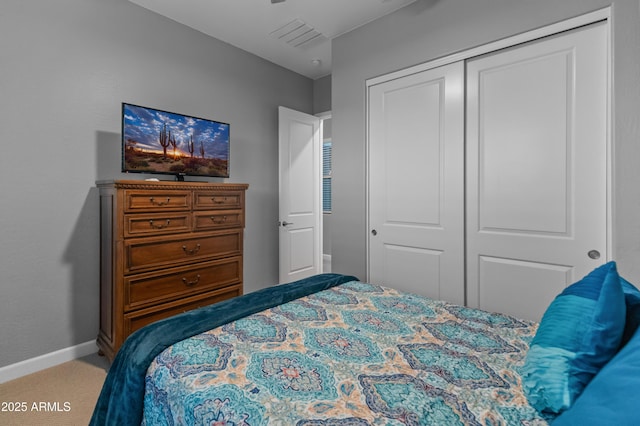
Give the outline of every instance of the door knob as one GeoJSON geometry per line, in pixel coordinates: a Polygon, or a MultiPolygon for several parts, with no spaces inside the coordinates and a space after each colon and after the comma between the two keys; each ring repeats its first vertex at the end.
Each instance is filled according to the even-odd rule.
{"type": "Polygon", "coordinates": [[[377,230],[375,229],[374,228],[371,232],[372,235],[375,236],[377,235],[377,230]]]}
{"type": "Polygon", "coordinates": [[[288,221],[285,221],[281,222],[281,225],[284,226],[292,225],[295,223],[286,222],[288,221]]]}
{"type": "Polygon", "coordinates": [[[600,252],[597,250],[591,250],[587,253],[588,255],[588,257],[595,260],[600,258],[600,252]]]}

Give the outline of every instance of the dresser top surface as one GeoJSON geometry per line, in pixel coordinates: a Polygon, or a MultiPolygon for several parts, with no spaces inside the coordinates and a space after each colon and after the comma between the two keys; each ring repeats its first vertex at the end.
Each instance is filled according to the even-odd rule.
{"type": "Polygon", "coordinates": [[[189,190],[246,190],[249,185],[245,183],[207,182],[164,181],[130,180],[102,180],[96,182],[96,186],[100,188],[136,189],[156,189],[189,190]]]}

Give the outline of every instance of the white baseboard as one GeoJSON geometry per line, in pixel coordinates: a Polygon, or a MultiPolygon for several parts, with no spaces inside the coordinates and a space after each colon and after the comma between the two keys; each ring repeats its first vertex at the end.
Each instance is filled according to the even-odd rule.
{"type": "Polygon", "coordinates": [[[96,340],[92,340],[78,345],[66,348],[13,364],[4,367],[0,367],[0,383],[4,383],[11,380],[52,367],[63,363],[69,361],[89,355],[97,352],[96,340]]]}

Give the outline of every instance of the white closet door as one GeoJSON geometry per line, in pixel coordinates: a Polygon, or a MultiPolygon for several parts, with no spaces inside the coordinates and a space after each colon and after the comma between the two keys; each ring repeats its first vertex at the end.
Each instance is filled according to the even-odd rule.
{"type": "Polygon", "coordinates": [[[464,120],[464,63],[456,63],[371,86],[369,93],[369,266],[369,281],[376,283],[457,303],[464,303],[464,224],[463,134],[464,120]]]}
{"type": "Polygon", "coordinates": [[[594,25],[467,61],[467,290],[468,304],[473,307],[508,313],[537,321],[556,294],[607,259],[607,35],[605,23],[594,25]]]}

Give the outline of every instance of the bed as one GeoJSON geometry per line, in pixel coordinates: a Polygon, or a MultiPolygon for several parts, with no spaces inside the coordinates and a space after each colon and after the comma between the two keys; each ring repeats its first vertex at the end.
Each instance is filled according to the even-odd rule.
{"type": "Polygon", "coordinates": [[[323,274],[297,282],[273,287],[155,323],[133,334],[125,343],[113,362],[90,424],[130,424],[161,425],[185,424],[272,425],[502,425],[545,425],[554,420],[557,414],[543,412],[532,407],[523,388],[522,371],[527,353],[539,324],[503,315],[463,307],[357,280],[354,276],[323,274]]]}

